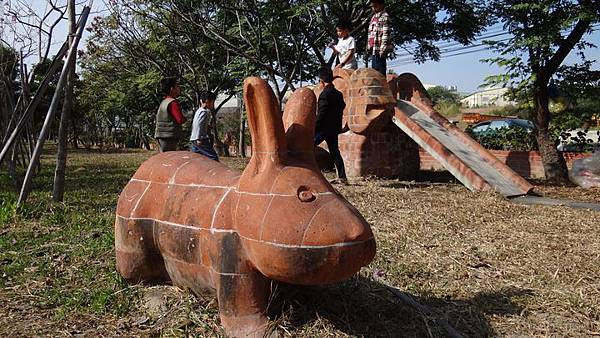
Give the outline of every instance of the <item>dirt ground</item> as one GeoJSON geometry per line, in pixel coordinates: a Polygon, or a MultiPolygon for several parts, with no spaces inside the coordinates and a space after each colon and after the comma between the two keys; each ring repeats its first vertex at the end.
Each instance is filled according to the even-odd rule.
{"type": "MultiPolygon", "coordinates": [[[[568,337],[600,336],[600,212],[572,209],[561,206],[533,206],[517,205],[494,193],[472,193],[459,184],[438,179],[434,182],[406,182],[373,179],[353,180],[349,186],[334,185],[363,215],[372,226],[378,245],[376,259],[352,279],[340,284],[316,288],[301,288],[275,284],[270,316],[273,329],[285,337],[437,337],[452,333],[470,337],[501,336],[545,336],[568,337]]],[[[115,272],[112,230],[112,219],[118,193],[131,174],[148,153],[122,153],[118,154],[79,154],[70,164],[71,173],[92,174],[92,179],[77,181],[81,201],[97,196],[97,202],[66,202],[62,215],[44,204],[37,209],[26,209],[0,223],[0,336],[222,336],[215,299],[210,295],[196,296],[172,286],[127,285],[115,272]],[[85,166],[93,159],[94,167],[85,166]]],[[[600,189],[586,190],[571,186],[549,186],[535,181],[536,191],[549,197],[572,198],[582,201],[600,203],[600,189]]],[[[225,158],[224,163],[242,169],[246,162],[225,158]]],[[[0,182],[5,185],[8,179],[0,175],[0,182]]],[[[36,197],[38,201],[49,197],[43,194],[36,197]]],[[[7,188],[2,197],[11,198],[7,188]]]]}

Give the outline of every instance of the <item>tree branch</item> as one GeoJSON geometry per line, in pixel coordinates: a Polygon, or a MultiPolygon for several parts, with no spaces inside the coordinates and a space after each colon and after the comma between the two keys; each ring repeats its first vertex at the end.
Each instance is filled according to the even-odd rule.
{"type": "Polygon", "coordinates": [[[590,27],[591,23],[589,20],[583,19],[578,22],[570,33],[560,46],[556,52],[549,60],[546,65],[544,70],[549,75],[554,74],[559,67],[570,52],[581,39],[586,32],[590,27]]]}

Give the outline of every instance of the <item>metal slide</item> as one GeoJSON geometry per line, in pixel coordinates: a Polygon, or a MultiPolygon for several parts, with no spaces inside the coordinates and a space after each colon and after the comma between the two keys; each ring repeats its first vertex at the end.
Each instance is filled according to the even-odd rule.
{"type": "Polygon", "coordinates": [[[393,118],[393,122],[439,162],[469,189],[475,191],[494,190],[507,197],[526,195],[533,189],[532,185],[499,160],[487,150],[451,123],[428,104],[421,104],[416,100],[398,100],[395,109],[395,114],[393,118]]]}

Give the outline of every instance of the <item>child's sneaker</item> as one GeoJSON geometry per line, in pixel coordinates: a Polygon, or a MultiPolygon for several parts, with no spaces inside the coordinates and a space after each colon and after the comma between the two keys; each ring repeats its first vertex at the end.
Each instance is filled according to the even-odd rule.
{"type": "Polygon", "coordinates": [[[348,181],[347,178],[337,178],[330,181],[331,184],[337,184],[348,185],[348,181]]]}

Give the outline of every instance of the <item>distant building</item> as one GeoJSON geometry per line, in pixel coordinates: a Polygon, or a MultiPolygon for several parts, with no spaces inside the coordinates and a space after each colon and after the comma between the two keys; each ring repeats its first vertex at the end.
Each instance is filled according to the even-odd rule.
{"type": "Polygon", "coordinates": [[[453,85],[448,86],[429,84],[423,83],[424,88],[427,90],[428,90],[435,87],[441,87],[449,91],[453,92],[457,92],[458,90],[457,86],[453,85]]]}
{"type": "Polygon", "coordinates": [[[234,95],[234,96],[230,98],[229,95],[219,94],[215,102],[215,107],[218,107],[221,103],[229,98],[230,99],[224,103],[218,111],[216,116],[219,121],[229,118],[233,118],[232,115],[239,119],[240,104],[238,95],[234,95]]]}
{"type": "Polygon", "coordinates": [[[462,105],[468,108],[484,107],[491,106],[499,106],[499,107],[516,104],[512,101],[511,101],[504,96],[508,92],[508,88],[487,88],[470,94],[465,97],[461,100],[462,105]]]}
{"type": "Polygon", "coordinates": [[[222,108],[238,108],[238,96],[236,95],[232,96],[234,97],[229,98],[229,95],[219,94],[216,99],[215,102],[215,106],[217,107],[224,101],[228,99],[229,99],[225,104],[223,104],[222,108]]]}

